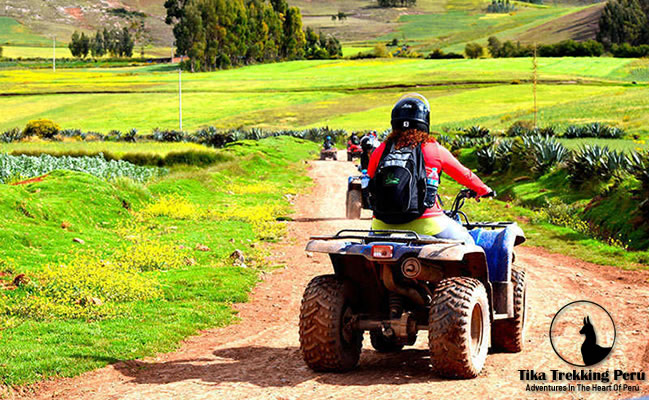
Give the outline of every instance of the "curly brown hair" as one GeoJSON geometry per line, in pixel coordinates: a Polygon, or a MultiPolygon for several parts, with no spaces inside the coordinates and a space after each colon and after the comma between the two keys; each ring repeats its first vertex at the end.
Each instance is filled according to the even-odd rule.
{"type": "Polygon", "coordinates": [[[422,144],[426,142],[433,142],[434,138],[428,133],[420,130],[414,129],[410,129],[406,130],[393,130],[385,141],[390,141],[395,144],[395,148],[398,149],[405,147],[414,147],[418,145],[422,144]]]}

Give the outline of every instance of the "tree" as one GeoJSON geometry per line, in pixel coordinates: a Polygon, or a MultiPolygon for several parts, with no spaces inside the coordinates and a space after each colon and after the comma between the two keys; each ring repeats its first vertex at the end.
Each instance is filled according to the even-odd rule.
{"type": "Polygon", "coordinates": [[[106,49],[104,43],[104,38],[101,32],[97,31],[97,32],[92,40],[91,45],[91,54],[93,58],[98,58],[103,57],[106,53],[106,49]]]}
{"type": "Polygon", "coordinates": [[[614,44],[628,43],[635,45],[649,43],[649,32],[647,15],[637,0],[611,0],[605,6],[600,17],[599,24],[599,32],[596,39],[607,46],[614,44]]]}
{"type": "Polygon", "coordinates": [[[3,49],[1,45],[0,47],[0,58],[2,58],[3,54],[3,49]]]}
{"type": "Polygon", "coordinates": [[[472,59],[476,59],[482,57],[484,53],[484,49],[482,45],[478,44],[479,43],[471,42],[473,43],[468,43],[465,47],[465,53],[468,57],[472,59]]]}
{"type": "Polygon", "coordinates": [[[140,54],[141,58],[144,58],[144,52],[145,46],[149,45],[152,41],[151,34],[147,26],[144,18],[139,18],[137,19],[133,19],[130,25],[129,30],[134,32],[134,44],[140,46],[140,54]]]}
{"type": "Polygon", "coordinates": [[[347,19],[347,14],[341,11],[339,11],[337,15],[338,20],[342,22],[347,19]]]}
{"type": "Polygon", "coordinates": [[[86,58],[90,50],[90,38],[83,33],[79,34],[76,30],[71,37],[70,42],[68,46],[73,57],[80,58],[86,58]]]}
{"type": "Polygon", "coordinates": [[[499,39],[493,36],[492,36],[488,38],[488,45],[487,45],[489,52],[493,58],[496,58],[501,57],[500,53],[501,55],[502,44],[499,39]]]}
{"type": "Polygon", "coordinates": [[[119,53],[120,57],[126,57],[130,58],[133,54],[134,42],[127,27],[124,27],[119,34],[119,53]]]}

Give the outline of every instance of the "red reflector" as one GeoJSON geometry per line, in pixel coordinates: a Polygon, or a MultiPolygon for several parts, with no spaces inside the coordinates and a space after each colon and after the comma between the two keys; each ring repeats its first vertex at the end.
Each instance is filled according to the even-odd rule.
{"type": "Polygon", "coordinates": [[[375,258],[392,258],[393,254],[393,247],[390,245],[376,245],[372,247],[372,256],[375,258]]]}

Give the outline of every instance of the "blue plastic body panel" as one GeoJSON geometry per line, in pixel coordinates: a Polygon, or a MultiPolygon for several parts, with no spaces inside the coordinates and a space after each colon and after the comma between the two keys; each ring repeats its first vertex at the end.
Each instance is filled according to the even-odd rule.
{"type": "Polygon", "coordinates": [[[520,244],[524,239],[523,232],[515,223],[501,230],[496,230],[477,228],[469,231],[476,244],[484,249],[487,261],[489,272],[489,280],[493,282],[509,282],[511,277],[511,268],[513,260],[513,252],[514,246],[520,244]]]}

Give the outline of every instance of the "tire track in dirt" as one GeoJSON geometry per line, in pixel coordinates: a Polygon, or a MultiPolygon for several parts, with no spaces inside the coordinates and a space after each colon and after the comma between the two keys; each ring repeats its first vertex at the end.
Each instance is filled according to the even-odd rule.
{"type": "MultiPolygon", "coordinates": [[[[551,320],[558,308],[573,300],[586,299],[598,302],[611,312],[618,326],[618,340],[613,354],[600,369],[619,368],[634,371],[649,369],[649,353],[647,340],[649,292],[646,272],[622,271],[616,268],[593,265],[562,255],[551,254],[540,248],[524,247],[518,249],[518,265],[526,269],[530,286],[528,294],[528,320],[525,350],[519,354],[491,354],[482,373],[476,380],[446,381],[431,375],[425,333],[420,332],[416,345],[397,354],[381,355],[372,350],[366,335],[358,369],[345,374],[314,373],[306,367],[299,352],[298,327],[299,306],[303,290],[311,277],[332,272],[328,257],[316,254],[309,258],[303,250],[309,235],[332,233],[342,228],[368,228],[370,214],[365,210],[361,221],[344,220],[346,176],[356,173],[350,162],[314,161],[310,171],[316,185],[310,194],[298,196],[295,221],[289,224],[289,235],[284,243],[272,245],[273,261],[285,263],[288,267],[266,275],[251,296],[250,302],[236,305],[242,322],[224,328],[209,330],[186,340],[176,352],[142,360],[122,362],[77,377],[41,383],[35,393],[24,393],[16,397],[43,399],[326,399],[371,398],[376,400],[403,398],[479,398],[483,399],[546,398],[632,398],[626,393],[565,394],[525,393],[525,383],[519,381],[519,369],[552,370],[573,370],[553,353],[547,336],[551,320]]],[[[645,385],[642,393],[649,393],[649,388],[645,385]]]]}

